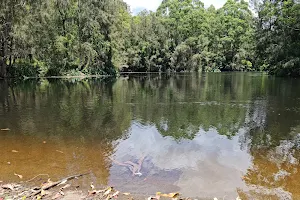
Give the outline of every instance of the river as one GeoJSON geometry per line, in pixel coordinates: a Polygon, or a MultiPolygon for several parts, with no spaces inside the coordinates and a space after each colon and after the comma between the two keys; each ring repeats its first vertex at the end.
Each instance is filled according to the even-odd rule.
{"type": "Polygon", "coordinates": [[[65,79],[49,79],[18,81],[0,81],[0,129],[10,128],[10,131],[0,131],[0,181],[20,181],[14,173],[23,175],[23,179],[27,180],[38,174],[49,174],[53,180],[91,170],[92,174],[80,181],[81,186],[87,189],[92,181],[94,185],[109,185],[123,191],[142,194],[152,194],[156,192],[179,192],[187,196],[202,199],[214,197],[232,199],[238,196],[242,197],[250,196],[254,199],[300,199],[300,79],[278,78],[258,73],[215,73],[197,74],[184,73],[175,75],[155,74],[134,74],[116,79],[87,79],[83,80],[65,79]],[[119,164],[128,161],[136,163],[142,159],[140,174],[133,176],[129,168],[119,164]]]}

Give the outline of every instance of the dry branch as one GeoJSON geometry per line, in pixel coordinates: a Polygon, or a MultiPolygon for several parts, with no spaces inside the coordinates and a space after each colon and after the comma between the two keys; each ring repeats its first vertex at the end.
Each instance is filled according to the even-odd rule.
{"type": "Polygon", "coordinates": [[[48,186],[43,188],[43,187],[38,190],[38,191],[31,195],[30,194],[30,198],[31,196],[35,196],[41,193],[43,189],[44,190],[48,190],[58,185],[73,179],[76,178],[86,175],[91,173],[92,172],[87,172],[89,173],[80,174],[67,177],[60,180],[51,184],[48,186]]]}

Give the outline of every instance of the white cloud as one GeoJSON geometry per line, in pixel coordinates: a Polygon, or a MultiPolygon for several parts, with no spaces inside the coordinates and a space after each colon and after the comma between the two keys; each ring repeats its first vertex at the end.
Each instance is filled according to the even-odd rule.
{"type": "MultiPolygon", "coordinates": [[[[166,173],[174,174],[174,180],[164,180],[164,183],[173,184],[181,190],[177,192],[183,193],[188,196],[209,197],[214,195],[219,196],[227,194],[227,198],[236,197],[236,188],[245,189],[245,185],[241,177],[251,165],[251,156],[246,149],[241,150],[240,146],[239,137],[243,135],[245,131],[241,129],[238,135],[229,140],[227,137],[219,135],[216,130],[212,129],[208,131],[200,130],[194,140],[183,140],[179,142],[174,141],[171,137],[162,137],[155,126],[144,126],[138,123],[133,123],[128,132],[129,138],[116,142],[114,157],[117,161],[124,162],[128,160],[138,160],[142,155],[147,156],[141,172],[148,176],[149,179],[162,176],[166,173]]],[[[130,174],[127,169],[116,164],[114,164],[115,169],[110,171],[110,177],[112,184],[116,179],[123,186],[120,170],[125,170],[123,176],[125,173],[130,174]]],[[[127,185],[131,185],[131,188],[141,188],[132,186],[141,184],[133,181],[129,183],[126,178],[127,185]]]]}
{"type": "MultiPolygon", "coordinates": [[[[137,9],[138,8],[145,8],[149,10],[155,11],[159,6],[162,1],[163,0],[124,0],[131,8],[132,11],[137,9]]],[[[226,1],[227,0],[203,0],[203,1],[206,7],[210,6],[212,4],[217,8],[221,8],[226,1]]]]}

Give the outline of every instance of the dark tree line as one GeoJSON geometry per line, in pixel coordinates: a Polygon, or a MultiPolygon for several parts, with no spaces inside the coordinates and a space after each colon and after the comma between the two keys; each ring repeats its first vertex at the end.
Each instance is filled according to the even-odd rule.
{"type": "Polygon", "coordinates": [[[239,71],[264,70],[276,75],[300,75],[300,4],[295,0],[272,0],[252,1],[256,12],[251,11],[247,2],[243,0],[228,0],[222,8],[217,9],[212,6],[206,8],[200,0],[164,0],[155,12],[142,11],[136,16],[131,15],[128,6],[121,0],[1,0],[0,5],[0,77],[71,75],[89,75],[114,74],[118,71],[162,72],[169,71],[239,71]]]}

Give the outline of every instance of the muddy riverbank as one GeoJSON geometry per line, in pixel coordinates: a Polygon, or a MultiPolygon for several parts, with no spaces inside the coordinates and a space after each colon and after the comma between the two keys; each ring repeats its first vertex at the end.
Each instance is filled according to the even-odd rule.
{"type": "Polygon", "coordinates": [[[32,184],[27,182],[13,183],[8,183],[0,182],[0,200],[23,200],[32,199],[71,200],[102,200],[117,199],[121,200],[146,199],[185,199],[187,200],[192,198],[184,198],[179,196],[179,193],[173,193],[165,194],[159,193],[151,195],[149,194],[134,194],[127,192],[118,191],[116,188],[108,186],[103,186],[95,187],[92,182],[89,190],[84,190],[80,185],[79,178],[76,177],[72,180],[62,179],[58,181],[54,182],[49,179],[39,185],[32,184]]]}

